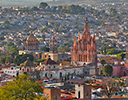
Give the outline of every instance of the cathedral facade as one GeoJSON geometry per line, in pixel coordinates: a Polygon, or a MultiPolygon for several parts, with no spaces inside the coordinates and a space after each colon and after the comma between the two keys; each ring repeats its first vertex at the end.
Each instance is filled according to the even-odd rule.
{"type": "Polygon", "coordinates": [[[31,50],[29,51],[38,50],[38,40],[37,39],[32,32],[31,30],[31,33],[28,37],[26,41],[25,48],[25,50],[31,50]]]}
{"type": "Polygon", "coordinates": [[[95,71],[97,68],[97,50],[95,38],[95,34],[94,36],[91,36],[90,33],[89,28],[88,21],[86,18],[85,26],[84,30],[83,35],[79,35],[78,41],[78,45],[77,46],[77,41],[75,37],[74,40],[74,44],[71,48],[71,60],[72,64],[78,64],[82,65],[90,63],[94,63],[95,65],[95,71]]]}

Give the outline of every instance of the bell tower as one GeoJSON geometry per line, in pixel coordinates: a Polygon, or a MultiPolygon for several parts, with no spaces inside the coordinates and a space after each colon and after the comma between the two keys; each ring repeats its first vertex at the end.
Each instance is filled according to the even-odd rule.
{"type": "Polygon", "coordinates": [[[54,36],[53,34],[51,41],[50,39],[50,44],[49,45],[50,49],[49,54],[51,59],[57,62],[58,60],[58,56],[57,45],[57,41],[54,36]]]}

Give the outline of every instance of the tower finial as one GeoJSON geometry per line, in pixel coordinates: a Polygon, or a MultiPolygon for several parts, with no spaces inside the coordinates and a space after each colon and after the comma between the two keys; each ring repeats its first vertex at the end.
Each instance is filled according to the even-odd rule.
{"type": "Polygon", "coordinates": [[[74,38],[74,48],[77,49],[77,45],[76,38],[74,38]]]}
{"type": "Polygon", "coordinates": [[[31,30],[30,34],[33,34],[33,31],[31,30]]]}
{"type": "Polygon", "coordinates": [[[86,16],[85,26],[83,35],[85,39],[86,38],[88,40],[90,40],[90,34],[88,22],[88,18],[86,16]]]}
{"type": "Polygon", "coordinates": [[[79,36],[78,41],[80,41],[81,40],[80,33],[79,36]]]}

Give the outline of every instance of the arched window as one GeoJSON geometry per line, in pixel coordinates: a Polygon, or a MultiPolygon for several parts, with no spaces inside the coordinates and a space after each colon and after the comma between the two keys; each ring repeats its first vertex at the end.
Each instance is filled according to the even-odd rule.
{"type": "Polygon", "coordinates": [[[51,77],[52,79],[52,75],[51,73],[51,77]]]}
{"type": "Polygon", "coordinates": [[[29,69],[27,69],[27,72],[29,72],[29,69]]]}
{"type": "Polygon", "coordinates": [[[60,80],[62,77],[62,72],[60,72],[60,80]]]}
{"type": "Polygon", "coordinates": [[[47,73],[45,73],[45,77],[47,77],[47,73]]]}
{"type": "Polygon", "coordinates": [[[78,98],[80,98],[80,90],[78,93],[78,98]]]}

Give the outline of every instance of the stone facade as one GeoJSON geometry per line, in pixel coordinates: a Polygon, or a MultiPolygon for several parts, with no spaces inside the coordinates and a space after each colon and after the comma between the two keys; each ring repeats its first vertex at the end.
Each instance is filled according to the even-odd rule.
{"type": "MultiPolygon", "coordinates": [[[[62,68],[58,69],[60,68],[56,69],[58,68],[53,69],[49,69],[41,70],[40,73],[41,78],[44,77],[52,78],[56,78],[60,79],[64,76],[69,74],[73,74],[78,75],[84,74],[84,67],[83,66],[79,66],[77,67],[72,67],[62,68]]],[[[57,66],[56,65],[56,67],[57,67],[57,66]]],[[[58,67],[59,67],[59,66],[58,65],[58,67]]]]}
{"type": "Polygon", "coordinates": [[[46,98],[52,100],[50,99],[55,100],[61,100],[61,92],[60,88],[56,88],[52,87],[50,88],[44,88],[43,93],[46,98]]]}
{"type": "Polygon", "coordinates": [[[85,84],[81,83],[83,84],[75,84],[75,88],[76,92],[75,90],[75,95],[78,99],[79,100],[91,100],[91,85],[86,85],[86,82],[85,84]]]}
{"type": "Polygon", "coordinates": [[[34,56],[34,60],[41,59],[47,59],[47,56],[50,56],[51,59],[57,62],[59,60],[66,60],[68,58],[68,54],[62,53],[64,54],[58,53],[57,48],[57,41],[53,35],[52,38],[53,39],[51,39],[49,44],[50,50],[49,52],[46,52],[38,50],[38,40],[37,39],[31,31],[30,37],[29,35],[26,41],[25,48],[25,50],[19,50],[19,55],[26,54],[32,54],[34,56]]]}
{"type": "MultiPolygon", "coordinates": [[[[86,63],[95,63],[95,70],[97,70],[97,50],[96,46],[95,35],[93,37],[91,36],[90,35],[89,27],[87,18],[86,21],[83,35],[81,35],[83,36],[79,35],[78,42],[78,47],[77,45],[76,38],[74,38],[74,44],[71,48],[71,58],[72,64],[78,63],[76,64],[81,64],[81,62],[86,63]]],[[[95,71],[96,73],[94,74],[97,74],[97,71],[95,71]]]]}
{"type": "Polygon", "coordinates": [[[27,38],[25,46],[25,50],[31,50],[29,51],[38,50],[38,41],[32,32],[31,32],[30,36],[27,38]]]}

